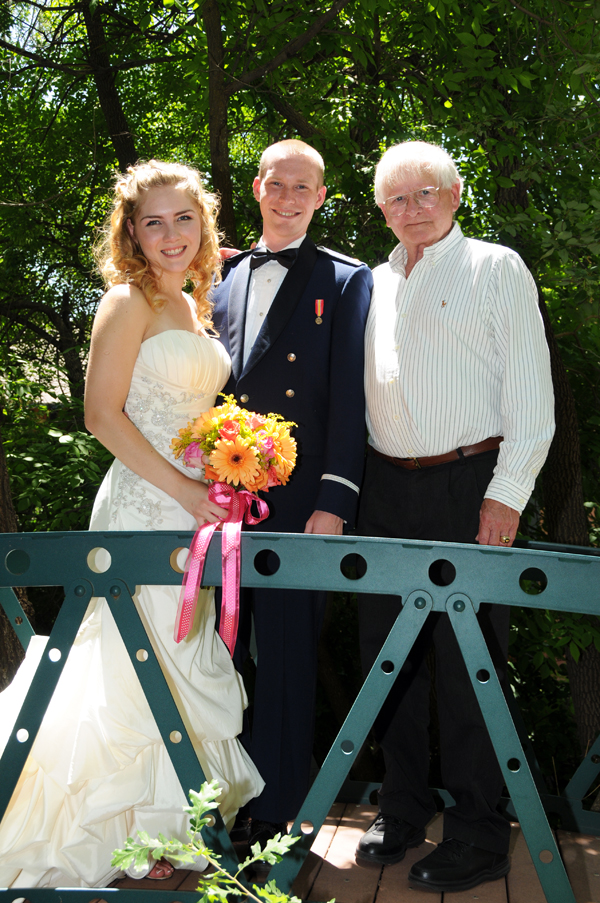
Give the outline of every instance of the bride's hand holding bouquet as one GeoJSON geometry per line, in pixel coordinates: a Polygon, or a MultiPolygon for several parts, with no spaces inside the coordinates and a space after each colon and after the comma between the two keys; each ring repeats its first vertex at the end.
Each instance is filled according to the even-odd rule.
{"type": "Polygon", "coordinates": [[[212,535],[218,526],[223,528],[222,554],[223,597],[219,632],[233,655],[239,617],[240,537],[242,522],[257,524],[268,516],[267,504],[255,494],[287,483],[296,461],[296,442],[290,434],[293,423],[285,421],[277,414],[260,415],[239,407],[230,394],[223,404],[212,408],[180,430],[178,436],[171,441],[171,448],[176,458],[182,458],[186,466],[204,469],[204,480],[209,481],[208,500],[229,511],[224,521],[204,523],[195,534],[186,565],[175,627],[175,641],[180,642],[187,634],[192,624],[204,563],[212,535]],[[251,509],[254,502],[259,514],[253,515],[251,509]]]}

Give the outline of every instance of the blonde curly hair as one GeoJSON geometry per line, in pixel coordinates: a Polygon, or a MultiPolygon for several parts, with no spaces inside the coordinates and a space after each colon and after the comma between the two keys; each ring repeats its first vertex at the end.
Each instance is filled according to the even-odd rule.
{"type": "Polygon", "coordinates": [[[122,284],[134,284],[142,291],[151,307],[159,312],[168,301],[160,292],[159,282],[160,276],[153,271],[138,242],[128,231],[128,220],[133,221],[143,195],[151,189],[162,187],[184,188],[198,209],[201,222],[201,245],[188,270],[187,277],[192,283],[198,318],[204,328],[212,328],[212,308],[207,296],[211,287],[221,279],[221,259],[219,253],[220,236],[216,223],[219,206],[218,198],[205,190],[199,174],[195,169],[178,163],[152,160],[129,167],[126,174],[117,174],[114,192],[113,208],[107,220],[103,235],[96,252],[99,270],[107,286],[122,284]]]}

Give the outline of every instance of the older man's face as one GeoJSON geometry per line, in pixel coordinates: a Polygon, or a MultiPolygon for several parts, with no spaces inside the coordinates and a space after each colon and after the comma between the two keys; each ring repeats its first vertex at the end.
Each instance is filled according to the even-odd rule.
{"type": "Polygon", "coordinates": [[[388,197],[395,198],[402,195],[410,195],[406,206],[399,216],[392,216],[390,201],[379,205],[384,214],[387,224],[410,254],[437,243],[448,234],[452,227],[453,215],[460,203],[460,186],[458,182],[449,189],[439,188],[439,201],[435,207],[420,207],[413,193],[425,188],[438,187],[432,183],[431,175],[407,177],[392,185],[388,197]]]}

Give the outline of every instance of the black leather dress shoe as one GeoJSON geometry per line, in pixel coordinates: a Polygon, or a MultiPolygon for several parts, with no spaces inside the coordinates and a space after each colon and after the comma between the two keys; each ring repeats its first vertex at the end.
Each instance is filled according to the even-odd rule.
{"type": "Polygon", "coordinates": [[[408,848],[417,846],[425,840],[426,832],[424,828],[417,828],[398,817],[379,813],[358,844],[355,855],[357,864],[368,864],[383,865],[397,863],[403,859],[408,848]]]}
{"type": "Polygon", "coordinates": [[[250,847],[254,846],[258,842],[262,850],[264,848],[268,840],[272,839],[278,834],[284,835],[287,834],[287,822],[279,823],[274,823],[253,818],[250,825],[249,840],[250,847]]]}
{"type": "Polygon", "coordinates": [[[408,878],[409,883],[440,892],[466,891],[484,882],[495,880],[506,875],[511,868],[508,855],[483,850],[459,840],[450,838],[443,841],[434,851],[411,867],[408,878]]]}

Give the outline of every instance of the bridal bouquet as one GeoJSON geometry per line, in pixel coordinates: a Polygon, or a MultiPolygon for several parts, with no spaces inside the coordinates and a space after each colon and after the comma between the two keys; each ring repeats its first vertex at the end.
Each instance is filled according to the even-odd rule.
{"type": "Polygon", "coordinates": [[[192,542],[186,565],[175,625],[174,639],[178,643],[186,637],[192,625],[205,561],[211,539],[218,526],[222,528],[222,583],[223,589],[219,632],[233,656],[239,622],[240,542],[242,523],[254,525],[268,517],[268,506],[254,493],[287,483],[296,461],[296,442],[290,435],[290,428],[296,424],[286,421],[278,414],[263,416],[239,407],[233,396],[224,396],[225,403],[209,410],[180,430],[178,436],[170,442],[175,458],[182,458],[186,466],[204,469],[204,476],[210,484],[209,498],[228,511],[227,518],[220,524],[207,522],[197,530],[192,542]],[[251,514],[253,502],[258,507],[258,515],[251,514]]]}
{"type": "Polygon", "coordinates": [[[205,478],[209,481],[224,482],[252,493],[287,483],[296,461],[296,443],[289,433],[294,423],[285,421],[278,413],[263,416],[239,407],[233,396],[224,396],[225,403],[211,409],[179,431],[179,437],[172,440],[171,447],[176,458],[182,457],[186,466],[204,468],[205,478]]]}

